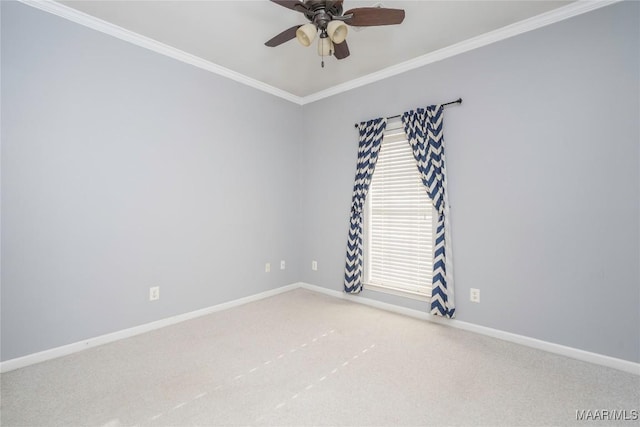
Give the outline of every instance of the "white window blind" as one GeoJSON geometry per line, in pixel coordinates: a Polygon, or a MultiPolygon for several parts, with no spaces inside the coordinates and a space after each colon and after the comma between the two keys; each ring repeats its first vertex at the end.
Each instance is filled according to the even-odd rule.
{"type": "Polygon", "coordinates": [[[399,121],[387,125],[378,159],[371,183],[365,206],[365,237],[364,246],[365,268],[365,287],[413,297],[430,297],[433,265],[434,211],[433,205],[427,194],[409,144],[399,121]]]}

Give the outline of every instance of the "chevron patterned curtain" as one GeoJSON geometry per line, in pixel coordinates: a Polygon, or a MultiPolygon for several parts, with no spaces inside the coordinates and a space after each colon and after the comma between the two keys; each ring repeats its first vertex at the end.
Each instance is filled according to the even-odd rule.
{"type": "Polygon", "coordinates": [[[455,309],[449,214],[449,206],[446,185],[446,177],[445,158],[443,140],[443,107],[438,104],[422,109],[406,112],[402,116],[402,121],[424,184],[438,214],[438,219],[434,251],[431,308],[431,314],[451,318],[455,316],[455,309]]]}
{"type": "Polygon", "coordinates": [[[350,226],[347,245],[344,285],[344,291],[348,293],[359,293],[362,289],[363,257],[363,210],[371,179],[374,172],[386,124],[386,118],[380,118],[360,123],[358,127],[359,131],[359,143],[357,167],[353,192],[350,219],[350,226]]]}

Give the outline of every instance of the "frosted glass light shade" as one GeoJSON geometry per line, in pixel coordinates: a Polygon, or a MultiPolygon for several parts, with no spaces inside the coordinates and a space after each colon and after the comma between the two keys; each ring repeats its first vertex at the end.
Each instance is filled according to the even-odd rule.
{"type": "Polygon", "coordinates": [[[317,29],[313,23],[309,23],[299,27],[296,31],[296,38],[303,46],[308,47],[312,43],[316,36],[317,29]]]}
{"type": "Polygon", "coordinates": [[[318,55],[321,56],[329,56],[332,51],[333,53],[333,44],[328,36],[324,38],[320,38],[318,42],[318,55]]]}
{"type": "Polygon", "coordinates": [[[327,32],[333,43],[338,44],[342,43],[346,38],[348,31],[347,25],[343,21],[332,20],[327,26],[327,32]]]}

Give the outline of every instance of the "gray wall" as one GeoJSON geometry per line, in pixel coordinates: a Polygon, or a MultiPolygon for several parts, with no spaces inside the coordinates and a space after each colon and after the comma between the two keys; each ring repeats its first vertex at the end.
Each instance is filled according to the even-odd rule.
{"type": "MultiPolygon", "coordinates": [[[[639,147],[640,3],[628,2],[611,6],[393,77],[304,107],[306,139],[301,165],[307,190],[303,195],[303,281],[337,290],[341,290],[349,211],[357,151],[357,133],[352,123],[384,115],[392,115],[420,106],[464,97],[464,104],[446,108],[445,125],[458,314],[459,320],[637,362],[640,358],[639,147]],[[470,287],[481,289],[481,304],[469,303],[470,287]],[[309,262],[317,258],[320,270],[311,272],[309,262]]],[[[422,303],[365,291],[366,297],[424,310],[422,303]]]]}
{"type": "Polygon", "coordinates": [[[290,187],[299,175],[299,130],[295,127],[303,115],[299,106],[21,4],[2,1],[2,361],[287,285],[299,280],[298,244],[297,195],[290,187]],[[160,301],[148,303],[148,287],[160,285],[160,301]],[[287,270],[279,271],[279,259],[287,260],[287,270]],[[272,262],[272,273],[263,272],[266,261],[272,262]]]}
{"type": "MultiPolygon", "coordinates": [[[[355,165],[357,138],[354,122],[464,96],[464,105],[447,108],[445,122],[459,320],[629,360],[640,362],[639,173],[639,3],[615,5],[305,106],[301,107],[20,4],[2,2],[2,356],[5,360],[219,303],[301,280],[341,291],[348,217],[355,165]],[[287,270],[265,274],[263,263],[287,259],[287,270]],[[468,303],[469,287],[481,288],[482,304],[468,303]],[[161,286],[161,301],[148,303],[148,287],[161,286]],[[319,260],[319,271],[310,271],[311,259],[319,260]]],[[[364,296],[423,310],[423,303],[366,291],[364,296]]]]}

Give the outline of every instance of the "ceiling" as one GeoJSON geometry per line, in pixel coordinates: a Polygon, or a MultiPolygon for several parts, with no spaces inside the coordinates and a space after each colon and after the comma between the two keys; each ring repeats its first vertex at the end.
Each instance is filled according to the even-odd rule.
{"type": "Polygon", "coordinates": [[[321,68],[315,45],[305,49],[295,39],[274,48],[266,47],[263,43],[288,27],[306,23],[304,15],[265,0],[259,1],[85,1],[58,1],[64,5],[185,52],[300,98],[306,97],[457,44],[524,20],[568,5],[571,1],[439,1],[345,0],[343,9],[379,5],[406,10],[406,18],[402,24],[393,26],[358,28],[349,27],[348,40],[351,56],[339,61],[332,57],[325,59],[325,67],[321,68]]]}

